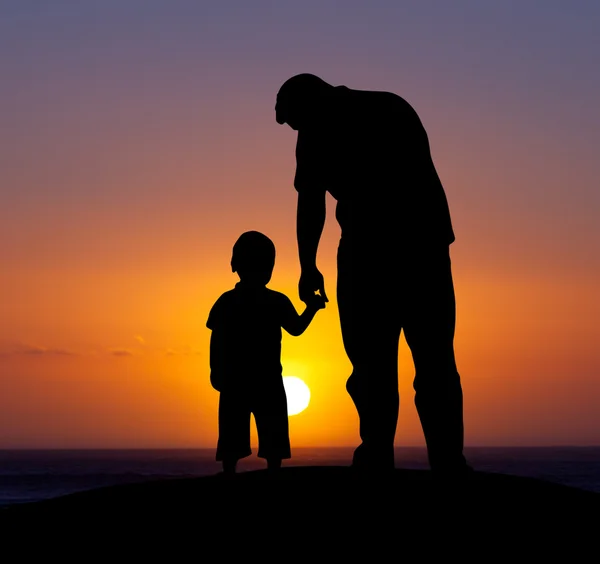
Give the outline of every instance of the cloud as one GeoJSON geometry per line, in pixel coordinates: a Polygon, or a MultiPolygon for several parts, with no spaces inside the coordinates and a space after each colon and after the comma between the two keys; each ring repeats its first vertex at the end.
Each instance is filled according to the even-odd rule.
{"type": "Polygon", "coordinates": [[[122,348],[113,348],[108,350],[113,356],[122,357],[129,357],[134,355],[134,353],[130,350],[122,348]]]}
{"type": "Polygon", "coordinates": [[[130,357],[148,354],[165,354],[169,357],[180,356],[202,356],[203,353],[196,347],[185,345],[165,349],[161,348],[149,348],[146,343],[144,338],[140,336],[135,336],[135,339],[145,347],[143,348],[111,347],[111,348],[100,347],[96,350],[80,351],[75,351],[67,348],[59,347],[51,347],[20,342],[10,341],[0,339],[0,357],[16,356],[35,358],[33,357],[96,356],[106,354],[116,357],[130,357]]]}
{"type": "Polygon", "coordinates": [[[145,345],[146,343],[145,339],[141,336],[139,335],[135,335],[134,337],[136,341],[138,341],[140,344],[145,345]]]}
{"type": "Polygon", "coordinates": [[[74,356],[78,353],[66,349],[58,348],[34,347],[29,347],[23,354],[56,355],[63,356],[61,355],[70,356],[74,356]]]}
{"type": "Polygon", "coordinates": [[[202,354],[201,351],[188,345],[184,345],[184,346],[176,348],[171,348],[167,349],[166,354],[168,356],[184,355],[187,356],[192,355],[196,355],[200,356],[202,354]]]}
{"type": "Polygon", "coordinates": [[[49,347],[17,342],[2,342],[0,345],[0,355],[7,356],[77,356],[77,353],[68,349],[56,347],[49,347]]]}

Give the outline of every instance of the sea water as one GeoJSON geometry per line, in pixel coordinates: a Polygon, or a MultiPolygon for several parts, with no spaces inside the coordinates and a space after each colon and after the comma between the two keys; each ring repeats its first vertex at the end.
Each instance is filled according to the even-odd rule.
{"type": "MultiPolygon", "coordinates": [[[[0,450],[0,506],[46,499],[84,490],[112,485],[170,478],[198,477],[214,474],[220,471],[220,465],[214,459],[214,449],[162,449],[144,450],[132,449],[128,450],[0,450]]],[[[465,452],[468,462],[475,470],[536,478],[580,488],[600,493],[600,447],[467,447],[465,452]]],[[[353,448],[293,448],[292,459],[284,462],[284,466],[297,465],[350,465],[353,448]]],[[[397,447],[396,452],[396,467],[408,469],[428,469],[426,449],[417,447],[397,447]]],[[[263,460],[252,456],[239,462],[239,471],[247,471],[266,467],[263,460]]]]}

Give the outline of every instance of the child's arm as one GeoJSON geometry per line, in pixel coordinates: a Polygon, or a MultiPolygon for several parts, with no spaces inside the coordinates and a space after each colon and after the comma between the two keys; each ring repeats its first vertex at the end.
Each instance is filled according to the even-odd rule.
{"type": "Polygon", "coordinates": [[[211,335],[210,346],[210,377],[211,385],[218,391],[222,391],[224,383],[225,367],[226,352],[224,335],[223,331],[217,330],[213,330],[211,335]]]}
{"type": "Polygon", "coordinates": [[[212,307],[210,311],[206,325],[211,331],[209,364],[210,366],[210,382],[214,389],[221,392],[226,382],[225,374],[227,369],[227,337],[226,322],[228,317],[229,311],[227,307],[229,292],[221,295],[212,307]]]}
{"type": "Polygon", "coordinates": [[[299,315],[290,301],[288,299],[288,307],[282,326],[291,336],[299,336],[305,331],[312,321],[317,311],[325,308],[325,299],[319,295],[315,295],[314,298],[309,300],[303,313],[299,315]]]}

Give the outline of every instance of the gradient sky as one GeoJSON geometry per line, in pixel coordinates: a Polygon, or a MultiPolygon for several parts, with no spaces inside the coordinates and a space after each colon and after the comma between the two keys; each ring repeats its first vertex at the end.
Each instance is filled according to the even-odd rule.
{"type": "MultiPolygon", "coordinates": [[[[466,445],[600,445],[600,156],[600,40],[600,4],[594,0],[397,1],[129,0],[2,0],[0,14],[0,448],[53,447],[215,447],[218,395],[209,385],[207,313],[215,299],[238,280],[229,267],[231,246],[243,230],[258,229],[273,238],[279,252],[271,287],[288,294],[298,309],[294,174],[295,131],[275,124],[275,94],[285,79],[300,72],[313,72],[332,84],[398,93],[415,106],[429,134],[434,161],[447,193],[457,239],[451,248],[458,305],[456,355],[465,393],[466,445]]],[[[318,258],[331,302],[302,337],[283,338],[283,374],[301,376],[313,390],[308,410],[290,419],[293,446],[356,445],[359,420],[344,387],[350,368],[342,347],[335,297],[335,256],[339,229],[330,211],[318,258]]],[[[401,411],[396,442],[400,445],[424,445],[413,402],[411,357],[403,339],[400,356],[401,411]]],[[[373,307],[377,307],[377,280],[373,281],[373,307]]]]}

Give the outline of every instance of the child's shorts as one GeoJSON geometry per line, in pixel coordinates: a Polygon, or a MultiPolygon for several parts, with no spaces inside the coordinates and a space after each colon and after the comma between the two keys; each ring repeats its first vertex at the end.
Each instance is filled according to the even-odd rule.
{"type": "Polygon", "coordinates": [[[240,459],[248,456],[252,453],[250,443],[250,415],[254,414],[257,430],[259,448],[256,456],[267,459],[287,459],[291,457],[290,447],[287,402],[283,383],[270,389],[251,393],[246,390],[242,392],[230,391],[221,392],[219,403],[219,437],[217,447],[216,460],[221,461],[225,459],[240,459]]]}

